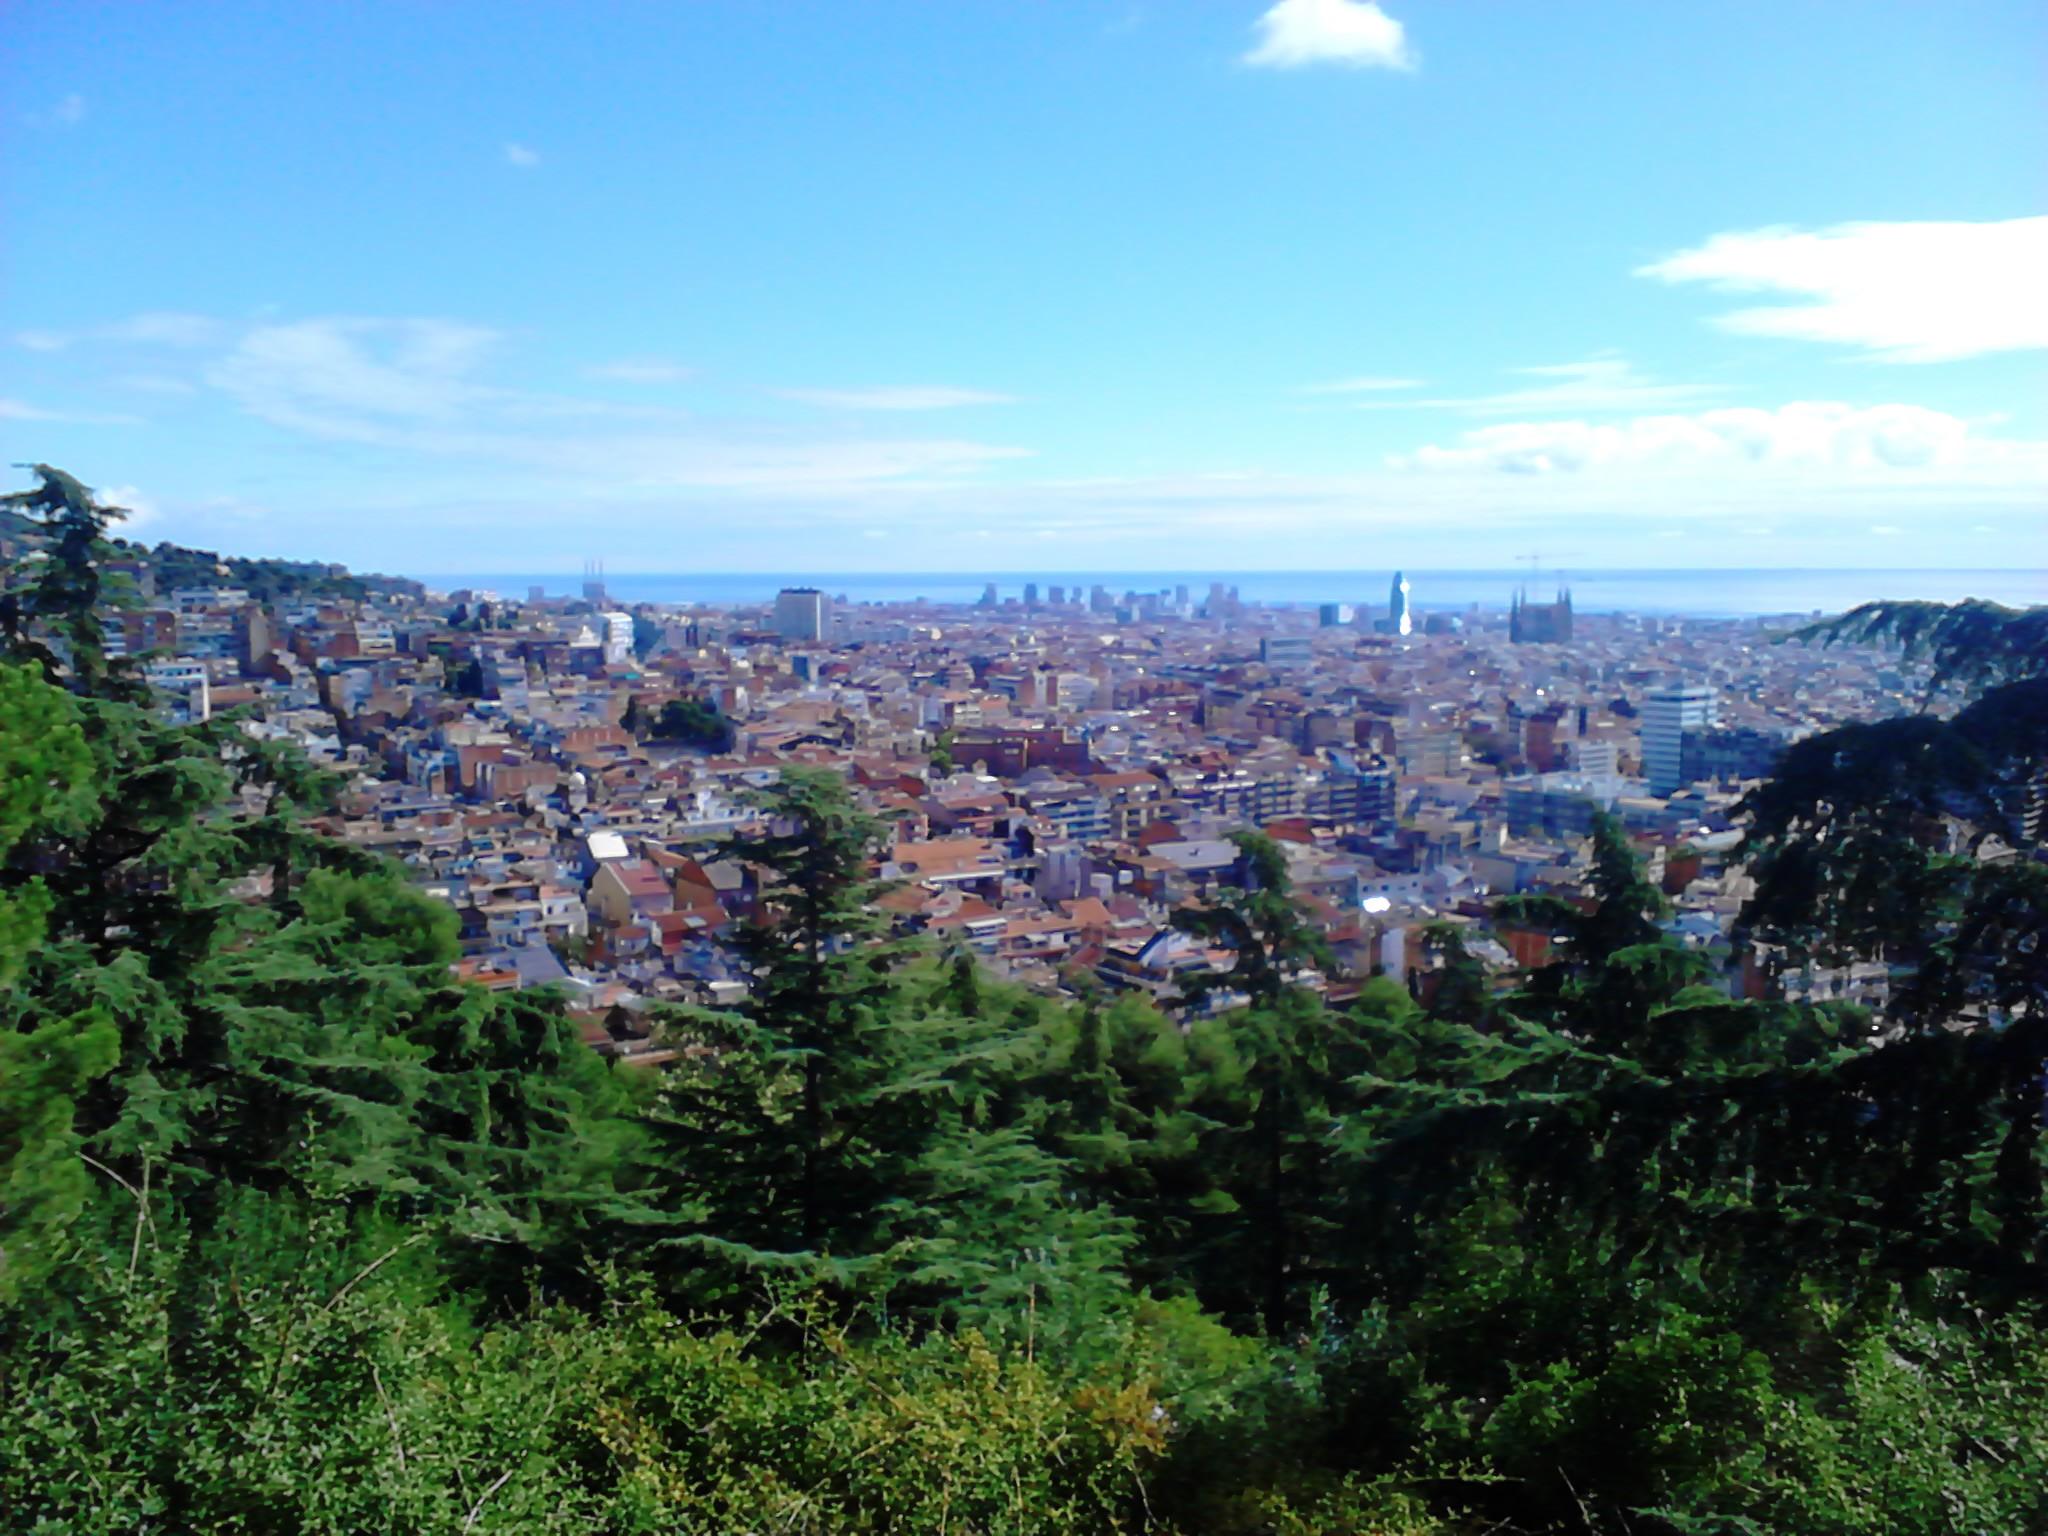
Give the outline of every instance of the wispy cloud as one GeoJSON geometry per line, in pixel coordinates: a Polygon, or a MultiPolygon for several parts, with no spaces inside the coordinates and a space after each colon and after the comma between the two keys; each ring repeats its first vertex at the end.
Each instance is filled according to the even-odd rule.
{"type": "Polygon", "coordinates": [[[55,422],[66,419],[61,414],[37,407],[25,401],[13,398],[0,397],[0,419],[35,422],[55,422]]]}
{"type": "MultiPolygon", "coordinates": [[[[1769,409],[1671,408],[1667,397],[1700,389],[1645,377],[1611,355],[1521,371],[1499,393],[1448,398],[1447,424],[1393,461],[1368,453],[1349,472],[1309,475],[1245,465],[1226,472],[1071,478],[1030,471],[1030,448],[898,414],[986,400],[988,393],[935,385],[820,391],[834,411],[702,415],[620,389],[528,387],[518,334],[451,317],[327,316],[140,326],[129,333],[215,335],[208,350],[117,363],[145,377],[153,366],[196,382],[202,394],[176,404],[181,420],[222,408],[268,425],[294,465],[312,444],[333,472],[327,506],[297,504],[302,515],[349,507],[351,516],[320,535],[336,557],[369,560],[400,542],[457,562],[488,537],[544,560],[587,511],[647,549],[672,548],[681,528],[702,558],[773,563],[775,551],[804,547],[823,559],[886,559],[891,547],[860,532],[879,529],[927,562],[973,564],[971,538],[1140,565],[1167,540],[1219,562],[1263,566],[1312,561],[1335,540],[1369,536],[1411,563],[1449,528],[1480,544],[1565,521],[1617,546],[1692,516],[1699,531],[1777,526],[1782,558],[1820,559],[1823,537],[1855,540],[1874,522],[1902,527],[1930,548],[1984,516],[2014,520],[2014,543],[2048,483],[2048,444],[1998,436],[2005,427],[1918,406],[1805,402],[1769,409]]],[[[168,500],[163,520],[179,538],[224,529],[227,513],[195,500],[168,500]]],[[[34,425],[65,416],[35,394],[0,405],[0,417],[34,425]]],[[[1343,407],[1389,404],[1403,391],[1332,379],[1343,407]]],[[[644,355],[597,364],[660,382],[677,363],[644,355]]],[[[274,478],[205,487],[276,500],[274,478]]]]}
{"type": "Polygon", "coordinates": [[[141,419],[130,415],[74,412],[44,408],[18,398],[0,398],[0,420],[53,424],[96,425],[137,425],[141,419]]]}
{"type": "Polygon", "coordinates": [[[489,328],[441,318],[327,317],[252,327],[205,370],[206,381],[250,415],[288,431],[324,441],[393,450],[430,461],[466,462],[588,485],[593,474],[618,492],[643,494],[662,488],[724,489],[769,495],[840,490],[904,478],[969,475],[992,463],[1028,456],[1023,448],[947,438],[893,439],[798,433],[775,423],[699,420],[684,411],[513,389],[489,377],[506,338],[489,328]]]}
{"type": "Polygon", "coordinates": [[[782,398],[835,409],[896,412],[940,410],[971,406],[1014,403],[1014,396],[981,390],[941,386],[884,386],[856,389],[785,389],[776,391],[782,398]]]}
{"type": "Polygon", "coordinates": [[[194,349],[217,345],[229,332],[221,322],[208,316],[176,311],[152,311],[78,331],[35,329],[16,333],[13,339],[18,346],[38,352],[59,352],[81,342],[101,342],[131,345],[194,349]]]}
{"type": "Polygon", "coordinates": [[[1809,231],[1783,227],[1717,234],[1706,242],[1637,269],[1638,274],[1671,283],[1703,283],[1718,291],[1798,296],[1811,302],[1782,302],[1735,310],[1715,318],[1720,328],[1744,334],[1829,342],[1861,349],[1883,362],[1934,363],[1998,352],[2048,347],[2048,216],[2001,221],[1856,223],[1809,231]]]}
{"type": "Polygon", "coordinates": [[[128,513],[121,525],[123,532],[131,532],[144,525],[156,521],[160,515],[160,508],[156,499],[131,483],[96,488],[95,495],[102,505],[119,508],[128,513]]]}
{"type": "Polygon", "coordinates": [[[536,168],[541,164],[542,158],[538,151],[517,142],[507,142],[502,149],[505,163],[514,168],[525,170],[536,168]]]}
{"type": "Polygon", "coordinates": [[[87,99],[81,94],[73,92],[63,96],[46,109],[24,113],[24,121],[35,128],[69,128],[85,120],[88,109],[87,99]]]}
{"type": "Polygon", "coordinates": [[[1449,446],[1430,445],[1391,461],[1396,468],[1430,471],[1482,471],[1522,475],[1665,471],[1691,475],[1720,470],[1995,472],[2010,475],[2017,482],[2048,476],[2048,443],[1994,439],[1960,417],[1922,406],[1897,404],[1860,407],[1838,402],[1795,402],[1775,409],[1727,408],[1694,413],[1639,416],[1618,422],[1524,421],[1474,429],[1449,446]]]}
{"type": "Polygon", "coordinates": [[[201,348],[213,345],[223,338],[225,329],[220,322],[208,316],[174,311],[146,312],[93,333],[102,340],[179,348],[201,348]]]}
{"type": "Polygon", "coordinates": [[[1359,410],[1447,409],[1475,416],[1605,414],[1697,403],[1719,392],[1714,386],[1657,381],[1640,373],[1623,357],[1605,355],[1574,362],[1524,367],[1510,371],[1516,376],[1545,381],[1519,388],[1475,395],[1360,402],[1359,410]]]}
{"type": "Polygon", "coordinates": [[[311,320],[255,327],[207,371],[208,381],[240,402],[251,413],[277,424],[339,437],[361,436],[364,427],[377,422],[456,419],[464,408],[482,403],[487,393],[471,375],[500,337],[487,328],[436,319],[349,318],[311,320]]]}
{"type": "Polygon", "coordinates": [[[692,378],[695,371],[687,366],[659,358],[628,358],[588,366],[582,370],[585,376],[596,380],[635,384],[672,384],[692,378]]]}
{"type": "Polygon", "coordinates": [[[1289,68],[1326,64],[1357,68],[1414,69],[1417,58],[1407,42],[1403,25],[1370,0],[1280,0],[1256,20],[1257,43],[1243,56],[1243,62],[1254,67],[1289,68]]]}
{"type": "Polygon", "coordinates": [[[1423,387],[1425,381],[1411,378],[1380,376],[1360,376],[1304,386],[1300,393],[1314,395],[1337,395],[1405,391],[1423,387]]]}
{"type": "Polygon", "coordinates": [[[187,379],[161,374],[132,373],[117,376],[112,381],[116,387],[163,396],[187,397],[197,393],[197,386],[187,379]]]}

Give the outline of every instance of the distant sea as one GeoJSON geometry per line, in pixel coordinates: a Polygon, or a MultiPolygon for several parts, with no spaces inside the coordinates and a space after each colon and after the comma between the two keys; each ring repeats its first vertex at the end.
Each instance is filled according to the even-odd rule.
{"type": "MultiPolygon", "coordinates": [[[[1548,600],[1559,585],[1568,585],[1579,612],[1731,618],[1839,612],[1874,599],[1958,600],[1975,597],[2018,606],[2048,602],[2048,570],[1659,569],[1544,572],[1463,570],[1406,572],[1416,610],[1505,608],[1518,587],[1526,586],[1533,599],[1548,600]]],[[[1191,599],[1203,600],[1214,582],[1236,587],[1242,600],[1272,605],[1386,604],[1392,571],[1324,571],[1021,573],[695,573],[606,575],[606,590],[615,601],[738,606],[770,600],[784,586],[811,586],[855,603],[923,601],[972,605],[993,581],[1001,598],[1020,597],[1025,583],[1036,581],[1042,598],[1055,585],[1084,594],[1097,583],[1117,594],[1188,588],[1191,599]]],[[[435,590],[484,589],[518,600],[537,586],[550,596],[579,596],[583,577],[563,574],[418,574],[417,578],[435,590]]]]}

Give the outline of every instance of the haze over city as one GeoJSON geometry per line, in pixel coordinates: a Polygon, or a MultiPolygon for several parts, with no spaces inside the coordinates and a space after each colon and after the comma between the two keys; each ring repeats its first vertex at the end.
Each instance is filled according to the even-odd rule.
{"type": "Polygon", "coordinates": [[[17,209],[0,298],[5,456],[87,467],[139,537],[412,573],[745,571],[962,572],[1503,568],[1535,551],[1572,567],[2044,567],[2048,235],[2037,71],[2048,13],[2022,2],[1870,7],[1363,4],[1358,0],[1174,6],[1116,3],[1048,6],[302,7],[9,7],[6,200],[17,209]]]}

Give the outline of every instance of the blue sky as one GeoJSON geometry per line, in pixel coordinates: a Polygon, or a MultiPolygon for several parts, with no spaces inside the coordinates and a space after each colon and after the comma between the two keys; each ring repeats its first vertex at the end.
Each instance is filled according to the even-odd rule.
{"type": "Polygon", "coordinates": [[[1579,566],[2048,565],[2047,265],[2048,10],[2035,3],[1470,4],[1344,0],[856,4],[177,6],[14,0],[4,15],[0,427],[7,458],[55,461],[138,508],[138,535],[422,572],[571,570],[595,556],[617,571],[1492,567],[1541,549],[1579,566]]]}

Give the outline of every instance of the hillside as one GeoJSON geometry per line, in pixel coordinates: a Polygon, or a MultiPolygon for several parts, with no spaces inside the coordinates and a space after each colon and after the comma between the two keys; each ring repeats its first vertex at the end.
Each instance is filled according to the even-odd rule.
{"type": "MultiPolygon", "coordinates": [[[[374,594],[423,595],[423,584],[406,578],[353,572],[341,564],[234,555],[162,541],[155,544],[114,536],[107,541],[114,559],[138,561],[152,576],[159,594],[185,587],[227,585],[243,588],[264,603],[330,597],[357,601],[374,594]]],[[[11,508],[0,507],[0,539],[36,548],[43,542],[43,527],[37,520],[11,508]]]]}

